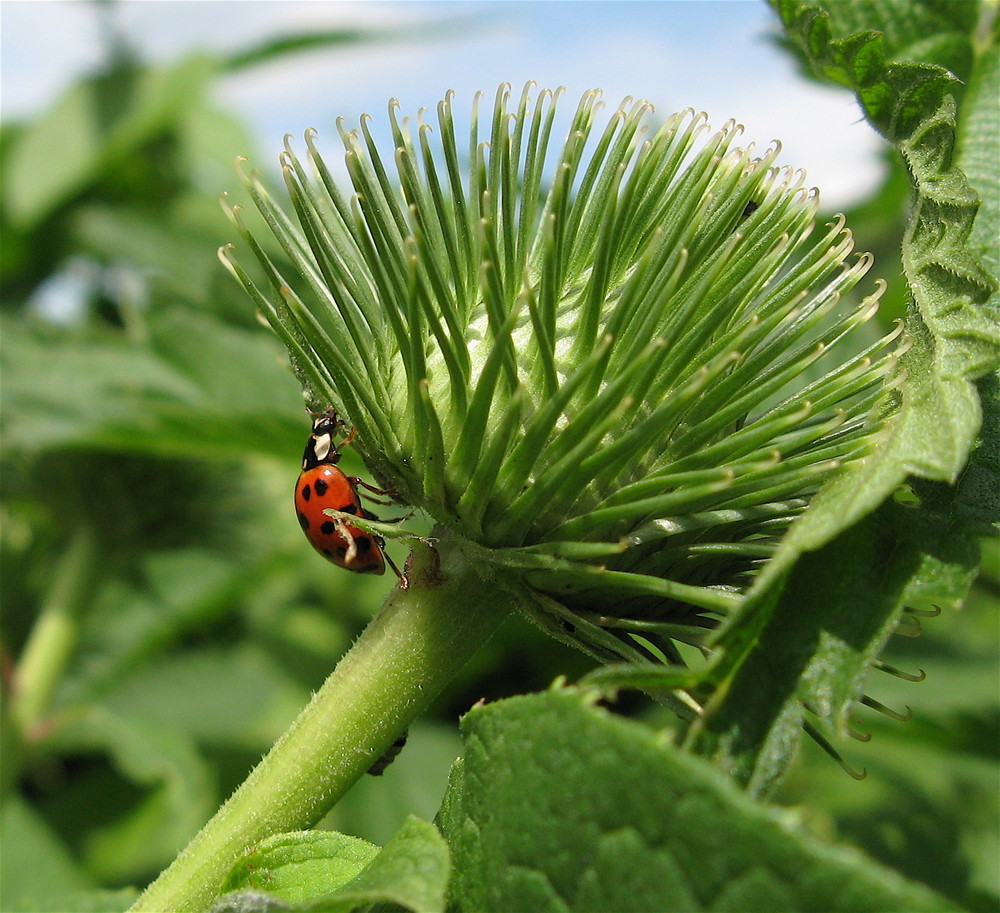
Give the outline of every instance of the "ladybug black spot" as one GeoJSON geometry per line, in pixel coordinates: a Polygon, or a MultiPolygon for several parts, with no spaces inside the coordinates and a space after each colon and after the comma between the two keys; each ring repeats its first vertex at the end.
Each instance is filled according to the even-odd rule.
{"type": "Polygon", "coordinates": [[[338,508],[341,512],[348,513],[354,515],[358,515],[358,506],[354,504],[348,504],[338,508]]]}
{"type": "Polygon", "coordinates": [[[327,520],[321,525],[320,530],[324,535],[329,535],[333,533],[336,529],[336,525],[333,521],[327,520]]]}
{"type": "Polygon", "coordinates": [[[359,554],[363,555],[368,553],[372,547],[372,541],[366,536],[355,536],[355,543],[359,554]]]}
{"type": "Polygon", "coordinates": [[[308,530],[310,526],[309,520],[301,511],[298,515],[299,523],[303,530],[308,530]]]}
{"type": "Polygon", "coordinates": [[[332,558],[332,554],[329,549],[325,548],[322,549],[322,554],[328,558],[332,558]]]}
{"type": "Polygon", "coordinates": [[[328,488],[328,483],[321,479],[317,479],[315,483],[315,489],[317,496],[322,497],[326,492],[328,488]]]}

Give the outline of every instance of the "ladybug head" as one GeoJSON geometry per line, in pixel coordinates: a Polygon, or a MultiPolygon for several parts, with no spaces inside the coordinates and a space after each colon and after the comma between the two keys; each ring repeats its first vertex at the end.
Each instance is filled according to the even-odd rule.
{"type": "Polygon", "coordinates": [[[312,431],[304,452],[302,468],[306,470],[324,463],[334,463],[338,462],[340,455],[334,441],[334,436],[338,428],[344,424],[339,418],[335,412],[331,410],[316,417],[313,422],[312,431]]]}

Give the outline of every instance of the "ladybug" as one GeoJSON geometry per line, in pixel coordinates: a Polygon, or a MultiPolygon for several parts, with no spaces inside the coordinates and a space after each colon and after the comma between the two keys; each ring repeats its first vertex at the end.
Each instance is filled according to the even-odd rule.
{"type": "MultiPolygon", "coordinates": [[[[334,435],[344,424],[332,410],[315,418],[304,453],[301,472],[295,487],[295,507],[301,527],[312,546],[334,564],[352,571],[380,575],[384,573],[387,557],[383,551],[384,540],[361,529],[330,517],[323,511],[331,508],[368,519],[378,518],[362,507],[357,488],[359,484],[379,493],[387,493],[366,485],[359,479],[347,476],[337,465],[341,454],[334,442],[334,435]]],[[[347,446],[354,438],[353,429],[342,444],[347,446]]],[[[396,570],[390,558],[389,564],[396,570]]]]}

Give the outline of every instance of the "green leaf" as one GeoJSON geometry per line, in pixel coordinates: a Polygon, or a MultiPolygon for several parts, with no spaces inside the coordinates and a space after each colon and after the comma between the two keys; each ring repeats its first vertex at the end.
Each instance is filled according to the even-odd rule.
{"type": "Polygon", "coordinates": [[[307,831],[275,835],[248,851],[223,884],[223,892],[229,892],[249,888],[267,891],[290,903],[300,903],[340,889],[362,871],[380,853],[377,846],[357,838],[329,831],[307,831]]]}
{"type": "Polygon", "coordinates": [[[5,394],[7,406],[4,424],[4,448],[30,450],[52,444],[64,446],[72,442],[100,440],[102,428],[140,423],[139,416],[146,411],[150,400],[182,402],[196,398],[198,388],[143,348],[103,340],[75,338],[51,328],[32,327],[15,319],[4,320],[2,351],[5,367],[5,394]]]}
{"type": "Polygon", "coordinates": [[[381,851],[365,841],[332,832],[315,831],[278,835],[259,844],[233,871],[224,888],[237,889],[214,904],[213,913],[234,913],[247,909],[285,909],[326,913],[345,913],[374,904],[390,904],[419,913],[433,913],[444,910],[449,867],[447,847],[434,825],[411,816],[381,851]],[[259,890],[268,892],[260,898],[259,890]]]}
{"type": "Polygon", "coordinates": [[[38,221],[61,200],[81,188],[91,177],[101,150],[99,126],[94,115],[94,86],[86,83],[77,83],[62,96],[44,119],[37,121],[15,139],[16,145],[8,157],[5,201],[11,220],[25,229],[38,221]]]}
{"type": "Polygon", "coordinates": [[[92,888],[91,881],[44,819],[16,794],[5,796],[0,821],[0,842],[4,846],[0,858],[0,907],[7,913],[14,913],[61,909],[67,895],[92,888]]]}
{"type": "Polygon", "coordinates": [[[963,80],[967,79],[972,66],[974,54],[973,40],[982,4],[973,0],[882,0],[876,3],[845,3],[834,0],[812,0],[813,5],[823,9],[829,16],[830,27],[835,35],[847,35],[875,29],[884,35],[887,58],[897,61],[916,61],[930,63],[949,69],[963,80]]]}
{"type": "Polygon", "coordinates": [[[370,865],[351,882],[344,886],[344,893],[352,906],[362,903],[396,903],[418,913],[430,913],[444,910],[446,890],[450,868],[448,847],[435,826],[411,815],[370,865]]]}
{"type": "MultiPolygon", "coordinates": [[[[943,609],[939,617],[919,619],[922,637],[892,637],[883,657],[894,669],[925,680],[918,684],[897,675],[873,672],[865,690],[894,709],[912,708],[913,718],[906,725],[863,707],[855,714],[851,724],[868,742],[852,740],[845,753],[853,766],[869,771],[864,784],[855,783],[822,751],[807,741],[776,796],[780,805],[807,806],[822,832],[833,831],[906,877],[917,878],[968,910],[994,910],[1000,907],[1000,844],[998,838],[1000,799],[996,789],[1000,759],[1000,656],[997,621],[998,599],[976,585],[962,611],[943,609]]],[[[907,618],[911,634],[917,618],[907,618]]],[[[1000,567],[995,553],[991,565],[1000,567]]]]}
{"type": "Polygon", "coordinates": [[[757,795],[770,791],[786,770],[799,736],[805,703],[829,735],[845,737],[851,711],[862,692],[871,663],[877,659],[906,605],[958,605],[975,576],[979,550],[962,534],[942,535],[937,520],[919,509],[890,502],[818,551],[802,555],[782,587],[755,591],[739,615],[718,640],[726,645],[721,662],[710,672],[715,690],[703,716],[692,725],[687,745],[713,759],[757,795]]]}
{"type": "Polygon", "coordinates": [[[953,908],[946,900],[845,848],[828,845],[803,832],[791,814],[761,807],[703,762],[672,749],[663,737],[640,724],[611,715],[573,691],[562,690],[503,701],[471,711],[462,722],[467,747],[464,764],[456,767],[440,822],[451,847],[455,872],[449,898],[455,909],[482,912],[516,910],[587,911],[610,910],[653,911],[738,910],[937,911],[953,908]]]}
{"type": "Polygon", "coordinates": [[[449,770],[461,751],[461,742],[456,727],[442,722],[418,720],[410,728],[405,748],[380,777],[366,776],[356,783],[323,821],[321,826],[358,835],[380,845],[384,844],[392,837],[409,813],[427,819],[436,813],[447,784],[449,770]]]}
{"type": "Polygon", "coordinates": [[[116,713],[142,718],[155,726],[183,731],[204,745],[221,746],[255,753],[267,748],[291,721],[309,697],[308,690],[296,681],[260,646],[243,642],[224,648],[194,648],[142,666],[106,696],[104,703],[116,713]]]}
{"type": "MultiPolygon", "coordinates": [[[[104,879],[119,881],[140,877],[168,861],[209,815],[217,798],[208,767],[184,733],[135,718],[126,718],[96,706],[80,710],[56,730],[46,747],[60,754],[85,754],[105,753],[124,778],[145,790],[142,797],[111,822],[94,827],[85,839],[85,855],[89,869],[104,879]]],[[[72,808],[66,812],[72,818],[72,808]]]]}
{"type": "Polygon", "coordinates": [[[273,342],[264,332],[231,327],[210,316],[177,307],[149,318],[144,341],[43,327],[14,319],[5,320],[2,348],[5,370],[4,448],[33,454],[42,449],[84,445],[104,449],[140,450],[170,456],[246,456],[250,451],[288,457],[291,442],[304,434],[305,422],[297,418],[295,382],[275,357],[273,342]]]}
{"type": "Polygon", "coordinates": [[[232,600],[254,584],[246,569],[210,551],[194,549],[181,549],[147,554],[137,569],[143,578],[143,586],[135,587],[122,581],[113,581],[94,603],[83,622],[79,651],[80,659],[71,669],[58,696],[62,705],[85,704],[101,698],[106,692],[140,670],[144,660],[171,642],[233,610],[232,600]]]}
{"type": "MultiPolygon", "coordinates": [[[[901,359],[901,383],[883,407],[890,419],[882,446],[831,481],[815,498],[756,581],[739,613],[714,641],[724,657],[711,674],[718,691],[705,718],[696,723],[688,743],[713,756],[755,790],[766,791],[782,773],[798,735],[801,697],[820,693],[820,717],[842,731],[867,664],[875,658],[902,606],[925,586],[944,604],[959,601],[968,589],[975,551],[956,537],[982,529],[982,519],[995,510],[995,490],[978,470],[963,496],[976,504],[960,511],[941,498],[910,528],[891,505],[870,516],[908,475],[952,484],[966,463],[983,415],[974,380],[1000,365],[1000,320],[985,303],[997,285],[969,245],[980,201],[951,155],[956,141],[956,80],[946,71],[920,63],[892,63],[893,47],[883,34],[867,31],[841,36],[839,19],[810,3],[775,0],[787,30],[819,71],[855,89],[871,123],[897,146],[909,169],[917,199],[903,244],[903,264],[913,302],[906,317],[911,346],[901,359]],[[858,585],[833,584],[825,597],[798,568],[786,579],[797,560],[818,575],[829,567],[858,585]],[[815,595],[823,611],[803,617],[795,608],[815,595]],[[800,689],[790,674],[771,675],[770,668],[805,675],[800,689]],[[922,579],[938,564],[955,571],[922,579]],[[755,687],[762,689],[756,703],[745,700],[755,687]],[[895,570],[883,577],[886,555],[895,570]],[[750,726],[736,721],[741,713],[749,713],[750,726]]],[[[978,467],[995,466],[995,435],[985,428],[978,467]]],[[[874,7],[850,5],[859,16],[874,7]]],[[[995,74],[984,79],[996,95],[995,74]]]]}
{"type": "MultiPolygon", "coordinates": [[[[917,197],[903,244],[903,265],[913,301],[906,321],[913,348],[900,360],[905,376],[893,434],[879,455],[854,472],[827,501],[824,514],[812,521],[814,535],[822,521],[834,515],[853,519],[872,509],[908,474],[953,482],[965,462],[981,421],[981,411],[973,380],[1000,366],[1000,321],[995,311],[982,306],[997,288],[996,276],[989,273],[969,245],[980,200],[953,157],[958,129],[956,98],[960,83],[949,72],[924,62],[894,63],[897,48],[881,32],[853,31],[861,26],[853,18],[846,23],[814,4],[793,0],[774,0],[786,30],[824,74],[854,88],[872,125],[894,144],[906,162],[917,197]]],[[[997,97],[996,70],[988,53],[975,77],[984,83],[978,92],[997,97]]],[[[966,24],[970,43],[975,22],[967,23],[968,13],[949,6],[948,25],[966,24]]],[[[900,29],[900,34],[928,34],[929,22],[921,22],[900,29]]],[[[909,5],[916,15],[932,15],[939,28],[941,20],[924,4],[909,5]]],[[[875,4],[838,4],[863,13],[877,9],[875,4]]],[[[885,23],[871,22],[864,25],[868,30],[885,23]]]]}
{"type": "Polygon", "coordinates": [[[972,246],[994,277],[1000,275],[1000,190],[996,176],[996,164],[1000,157],[1000,113],[997,106],[997,86],[1000,79],[1000,46],[995,42],[983,51],[973,78],[967,88],[961,112],[961,128],[958,135],[957,162],[982,201],[971,235],[972,246]]]}
{"type": "Polygon", "coordinates": [[[28,229],[40,222],[53,210],[99,178],[105,169],[113,168],[169,124],[187,106],[203,93],[215,66],[205,57],[191,56],[168,68],[137,71],[126,66],[72,86],[45,116],[35,121],[18,136],[5,164],[4,200],[9,218],[20,229],[28,229]]]}
{"type": "MultiPolygon", "coordinates": [[[[111,264],[111,270],[126,264],[139,293],[134,297],[152,299],[127,315],[132,322],[133,337],[141,334],[139,328],[148,320],[167,319],[178,311],[179,302],[191,304],[194,313],[203,318],[220,313],[234,298],[223,282],[214,248],[218,246],[218,226],[202,224],[208,214],[215,216],[208,200],[193,195],[190,199],[178,201],[178,209],[161,215],[137,209],[135,205],[112,205],[93,203],[75,208],[71,220],[74,242],[101,262],[111,264]]],[[[208,170],[217,164],[202,154],[196,161],[208,170]]],[[[124,309],[123,294],[115,302],[124,309]]],[[[220,185],[229,176],[219,176],[220,185]]]]}
{"type": "Polygon", "coordinates": [[[294,53],[332,47],[339,47],[376,42],[392,37],[399,37],[398,33],[391,30],[383,30],[356,28],[337,29],[286,34],[263,42],[230,55],[224,62],[224,69],[234,71],[254,66],[294,53]]]}
{"type": "MultiPolygon", "coordinates": [[[[958,162],[982,200],[970,237],[970,245],[994,277],[1000,276],[1000,184],[996,177],[996,164],[1000,159],[1000,112],[996,103],[1000,78],[1000,46],[995,42],[983,52],[974,76],[967,89],[962,109],[963,121],[958,140],[958,162]]],[[[988,534],[1000,524],[1000,374],[995,374],[980,381],[979,389],[983,404],[983,425],[980,437],[960,480],[953,509],[971,530],[988,534]]],[[[989,301],[993,310],[1000,312],[1000,294],[995,292],[989,301]]]]}
{"type": "MultiPolygon", "coordinates": [[[[946,490],[940,512],[954,517],[958,524],[979,535],[994,536],[1000,527],[1000,376],[992,376],[979,381],[979,388],[983,396],[984,423],[979,439],[953,492],[946,490]]],[[[919,493],[927,501],[931,496],[927,486],[922,486],[919,493]]],[[[938,485],[938,495],[943,486],[938,485]]]]}

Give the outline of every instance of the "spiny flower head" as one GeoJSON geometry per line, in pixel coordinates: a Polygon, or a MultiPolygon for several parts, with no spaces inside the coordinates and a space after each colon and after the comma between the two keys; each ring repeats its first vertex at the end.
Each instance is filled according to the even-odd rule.
{"type": "Polygon", "coordinates": [[[435,125],[421,111],[414,123],[400,120],[391,102],[392,157],[380,153],[366,118],[353,130],[338,122],[351,192],[341,191],[308,131],[304,164],[286,142],[281,166],[295,218],[278,207],[255,174],[244,181],[296,276],[286,276],[233,210],[233,218],[269,280],[262,289],[225,248],[222,257],[287,346],[311,409],[335,408],[357,432],[357,443],[374,475],[404,503],[422,510],[490,572],[530,594],[542,620],[602,658],[679,660],[675,641],[702,645],[819,486],[840,467],[869,453],[880,439],[880,424],[869,416],[895,366],[889,340],[867,333],[882,288],[864,297],[849,294],[870,266],[870,256],[854,256],[852,238],[841,217],[814,233],[818,199],[799,172],[776,166],[777,143],[760,153],[737,145],[741,128],[732,121],[712,132],[704,115],[685,110],[654,126],[649,103],[627,99],[606,117],[597,91],[584,94],[560,143],[555,140],[558,95],[528,85],[517,99],[504,84],[487,119],[474,106],[467,143],[457,137],[452,93],[438,104],[435,125]]]}

